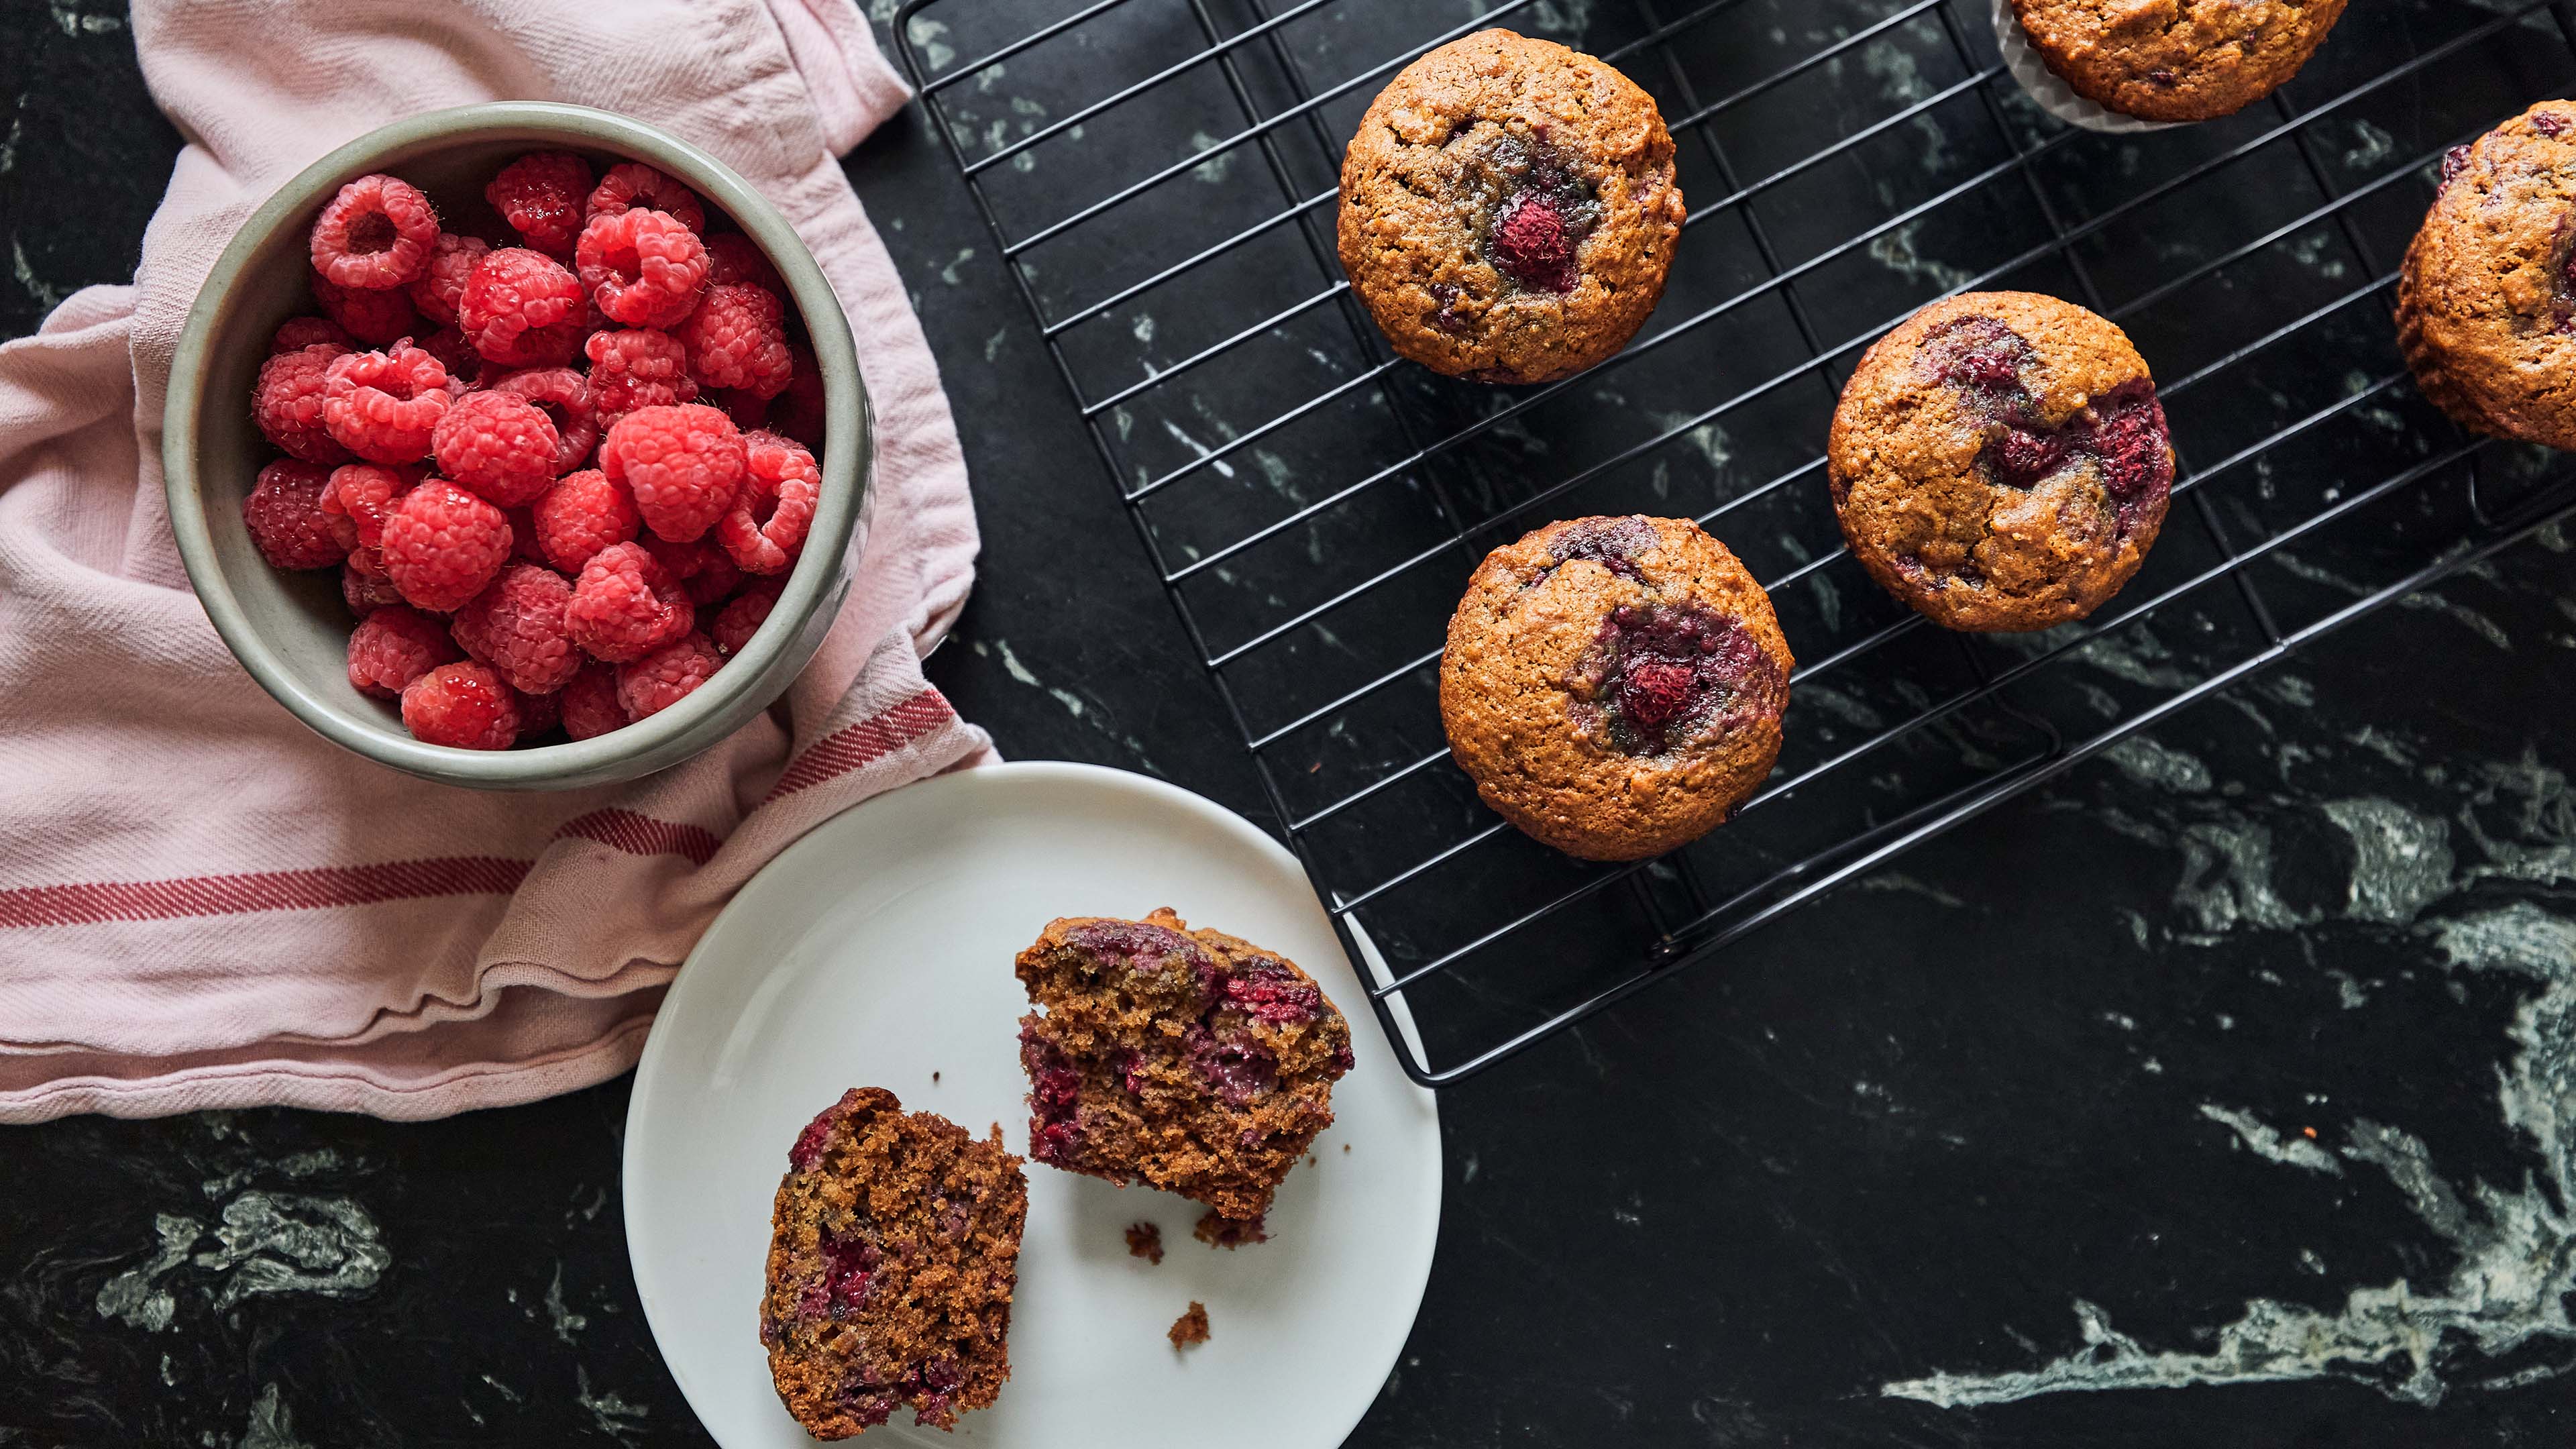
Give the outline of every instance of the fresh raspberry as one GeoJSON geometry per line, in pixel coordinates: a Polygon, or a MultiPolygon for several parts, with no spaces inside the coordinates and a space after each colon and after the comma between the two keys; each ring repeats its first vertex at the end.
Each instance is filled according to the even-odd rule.
{"type": "Polygon", "coordinates": [[[566,475],[532,506],[533,531],[547,562],[569,574],[578,574],[603,548],[633,540],[641,527],[641,518],[625,486],[611,482],[601,470],[589,469],[566,475]]]}
{"type": "Polygon", "coordinates": [[[584,219],[583,206],[593,184],[589,165],[577,155],[562,151],[541,151],[523,155],[502,168],[485,189],[485,198],[529,247],[560,259],[570,259],[584,219]]]}
{"type": "Polygon", "coordinates": [[[318,343],[269,357],[261,366],[253,397],[253,418],[260,431],[274,445],[292,457],[309,462],[328,464],[345,460],[351,455],[330,433],[325,422],[328,368],[333,361],[349,353],[337,344],[318,343]]]}
{"type": "MultiPolygon", "coordinates": [[[[416,468],[400,469],[358,462],[333,469],[319,506],[348,552],[381,549],[383,525],[401,496],[417,484],[422,476],[416,468]]],[[[369,568],[380,569],[381,555],[375,555],[369,568]]]]}
{"type": "Polygon", "coordinates": [[[697,308],[672,331],[687,349],[690,371],[702,388],[741,388],[767,400],[785,389],[793,377],[794,362],[786,343],[783,304],[777,295],[757,286],[732,284],[710,288],[697,308]]]}
{"type": "Polygon", "coordinates": [[[686,634],[695,621],[684,592],[653,557],[636,543],[620,543],[604,548],[588,562],[574,586],[567,611],[567,626],[573,642],[605,662],[623,662],[636,659],[686,634]]]}
{"type": "Polygon", "coordinates": [[[272,356],[296,352],[313,345],[331,345],[343,351],[355,350],[355,338],[344,328],[324,317],[300,316],[289,319],[279,327],[272,340],[270,351],[272,356]]]}
{"type": "Polygon", "coordinates": [[[491,667],[505,681],[524,694],[543,695],[563,688],[586,661],[566,633],[566,611],[572,589],[563,576],[536,564],[513,564],[455,613],[452,636],[470,657],[491,667]]]}
{"type": "Polygon", "coordinates": [[[563,702],[563,732],[578,740],[596,739],[612,730],[621,730],[627,727],[626,706],[617,702],[617,666],[606,664],[586,664],[555,698],[563,702]]]}
{"type": "Polygon", "coordinates": [[[412,185],[390,175],[370,174],[347,183],[323,209],[310,234],[310,256],[313,267],[337,286],[374,290],[403,286],[423,274],[439,232],[437,214],[426,196],[412,185]]]}
{"type": "Polygon", "coordinates": [[[349,563],[342,571],[342,588],[344,599],[352,612],[362,617],[378,608],[404,604],[399,591],[381,574],[381,554],[374,556],[371,571],[360,566],[358,554],[353,553],[349,563]]]}
{"type": "Polygon", "coordinates": [[[579,341],[585,297],[579,280],[559,263],[539,251],[517,247],[492,250],[474,267],[458,302],[458,324],[486,360],[508,367],[557,366],[567,363],[579,341]]]}
{"type": "Polygon", "coordinates": [[[382,550],[386,572],[409,604],[435,612],[450,612],[475,597],[497,574],[511,553],[509,525],[500,508],[446,480],[432,478],[407,492],[384,525],[382,550]]]}
{"type": "Polygon", "coordinates": [[[611,480],[626,483],[647,526],[666,540],[682,543],[699,538],[727,509],[744,473],[744,450],[739,432],[724,414],[710,406],[692,405],[645,407],[627,415],[611,428],[599,451],[602,468],[611,480]]]}
{"type": "Polygon", "coordinates": [[[648,531],[637,540],[675,582],[686,584],[704,573],[712,560],[722,558],[722,550],[709,538],[680,542],[672,542],[648,531]]]}
{"type": "Polygon", "coordinates": [[[340,287],[316,270],[309,275],[308,283],[318,305],[330,320],[350,334],[356,341],[371,346],[382,346],[417,331],[418,313],[407,291],[399,288],[369,289],[340,287]]]}
{"type": "Polygon", "coordinates": [[[719,651],[727,657],[739,653],[773,610],[786,582],[782,577],[760,581],[740,595],[726,602],[716,614],[708,631],[719,651]]]}
{"type": "Polygon", "coordinates": [[[704,550],[703,560],[699,569],[683,581],[683,588],[693,602],[701,606],[711,605],[730,598],[740,591],[748,577],[722,549],[702,539],[698,546],[704,550]]]}
{"type": "Polygon", "coordinates": [[[817,453],[823,447],[825,431],[825,401],[823,384],[814,352],[800,344],[790,344],[793,373],[787,388],[772,400],[766,422],[767,429],[798,441],[817,453]]]}
{"type": "Polygon", "coordinates": [[[459,328],[451,325],[442,327],[416,340],[416,345],[438,359],[449,375],[451,394],[456,393],[460,383],[469,391],[476,384],[484,364],[481,356],[459,328]]]}
{"type": "Polygon", "coordinates": [[[756,285],[783,296],[786,290],[780,275],[756,243],[740,233],[728,233],[704,239],[704,244],[709,260],[709,281],[710,285],[740,283],[756,285]]]}
{"type": "Polygon", "coordinates": [[[598,442],[599,431],[589,383],[582,374],[568,367],[519,369],[494,378],[488,385],[494,391],[516,394],[538,407],[555,427],[558,443],[553,468],[557,477],[583,467],[598,442]]]}
{"type": "Polygon", "coordinates": [[[693,232],[705,232],[705,214],[697,196],[674,178],[644,163],[627,162],[611,167],[588,197],[585,209],[585,224],[603,215],[616,215],[639,206],[668,213],[693,232]]]}
{"type": "Polygon", "coordinates": [[[258,551],[273,568],[284,570],[319,569],[342,563],[349,548],[340,542],[319,504],[329,471],[320,464],[287,458],[264,466],[243,504],[243,520],[258,551]]]}
{"type": "Polygon", "coordinates": [[[617,669],[617,698],[632,721],[639,721],[673,705],[701,686],[724,664],[714,645],[703,635],[692,632],[680,639],[617,669]]]}
{"type": "Polygon", "coordinates": [[[440,621],[407,606],[396,604],[374,609],[366,615],[349,637],[346,666],[350,683],[365,694],[382,698],[399,698],[405,687],[424,673],[462,657],[440,621]]]}
{"type": "Polygon", "coordinates": [[[457,322],[457,303],[470,274],[492,248],[478,237],[442,232],[437,235],[421,274],[407,285],[408,293],[420,315],[443,326],[457,322]]]}
{"type": "Polygon", "coordinates": [[[471,749],[506,750],[519,734],[521,719],[515,695],[491,668],[471,661],[443,665],[417,677],[403,689],[401,710],[404,723],[415,737],[428,743],[471,749]]]}
{"type": "Polygon", "coordinates": [[[690,314],[707,284],[708,263],[704,247],[694,232],[665,212],[637,208],[593,218],[583,231],[574,253],[579,277],[608,318],[632,327],[668,327],[690,314]]]}
{"type": "Polygon", "coordinates": [[[819,499],[820,474],[813,456],[800,444],[772,433],[756,431],[745,435],[746,473],[727,513],[715,524],[715,536],[728,555],[746,574],[765,575],[784,573],[800,553],[819,499]]]}
{"type": "Polygon", "coordinates": [[[433,356],[402,339],[383,352],[350,353],[332,360],[327,368],[323,419],[333,438],[361,459],[388,464],[414,463],[429,454],[432,432],[453,402],[445,369],[433,356]]]}
{"type": "Polygon", "coordinates": [[[561,692],[534,694],[513,690],[521,719],[518,741],[524,743],[538,736],[555,730],[560,726],[562,710],[561,692]]]}
{"type": "Polygon", "coordinates": [[[588,337],[584,349],[592,365],[589,375],[590,396],[603,430],[612,427],[617,419],[645,406],[668,406],[696,400],[698,385],[687,373],[687,351],[678,340],[659,330],[636,329],[596,332],[588,337]]]}
{"type": "Polygon", "coordinates": [[[551,421],[535,405],[516,393],[485,389],[458,399],[438,422],[431,441],[441,474],[505,508],[531,503],[552,485],[559,438],[551,421]]]}
{"type": "Polygon", "coordinates": [[[512,531],[511,561],[515,563],[527,563],[551,567],[536,539],[532,507],[504,509],[504,516],[512,531]]]}

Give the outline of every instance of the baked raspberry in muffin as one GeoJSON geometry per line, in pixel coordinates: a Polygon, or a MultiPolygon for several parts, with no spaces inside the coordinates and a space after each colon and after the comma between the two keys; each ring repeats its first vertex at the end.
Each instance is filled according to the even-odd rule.
{"type": "Polygon", "coordinates": [[[1021,1019],[1021,1059],[1031,1081],[1030,1155],[1042,1163],[1119,1183],[1142,1182],[1201,1202],[1254,1237],[1276,1189],[1332,1117],[1331,1085],[1353,1066],[1348,1025],[1312,979],[1287,959],[1212,929],[1193,931],[1168,908],[1143,919],[1069,918],[1056,920],[1016,959],[1017,974],[1037,1008],[1021,1019]]]}
{"type": "Polygon", "coordinates": [[[789,1169],[777,1190],[759,1326],[776,1390],[789,1413],[817,1439],[844,1439],[886,1422],[899,1407],[913,1410],[916,1425],[950,1429],[961,1412],[991,1405],[1009,1374],[1006,1342],[1027,1199],[1021,1160],[1003,1149],[998,1128],[982,1142],[933,1112],[905,1113],[893,1092],[853,1087],[803,1129],[788,1153],[789,1169]]]}
{"type": "Polygon", "coordinates": [[[2437,198],[2406,253],[2400,276],[2397,315],[2400,344],[2425,396],[2461,425],[2485,433],[2564,449],[2576,447],[2576,101],[2544,101],[2445,157],[2437,198]]]}
{"type": "Polygon", "coordinates": [[[1340,182],[1339,254],[1351,284],[1398,354],[1443,373],[1497,383],[1539,383],[1578,372],[1616,353],[1644,322],[1660,296],[1685,215],[1671,139],[1653,99],[1610,65],[1564,47],[1495,28],[1432,50],[1400,73],[1373,102],[1346,151],[1340,182]]]}
{"type": "Polygon", "coordinates": [[[1490,554],[1476,570],[1449,627],[1441,668],[1440,708],[1453,756],[1476,784],[1480,797],[1513,825],[1547,845],[1588,860],[1630,860],[1661,854],[1712,830],[1766,778],[1778,754],[1793,658],[1765,592],[1728,550],[1688,520],[1628,516],[1578,519],[1548,525],[1490,554]]]}
{"type": "Polygon", "coordinates": [[[2081,307],[2036,293],[1970,293],[1926,307],[1869,348],[1846,387],[1832,422],[1827,458],[1830,493],[1851,551],[1880,585],[1940,625],[1966,631],[2034,631],[2085,617],[2114,595],[2138,570],[2161,529],[2176,468],[2165,416],[2147,365],[2117,326],[2081,307]]]}

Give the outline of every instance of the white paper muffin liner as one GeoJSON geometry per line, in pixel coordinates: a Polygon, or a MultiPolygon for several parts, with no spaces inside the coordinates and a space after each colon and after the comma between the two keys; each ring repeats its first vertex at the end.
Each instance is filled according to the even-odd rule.
{"type": "Polygon", "coordinates": [[[2048,68],[2013,12],[2009,0],[1991,0],[1992,21],[2003,59],[2017,82],[2042,107],[2065,122],[2093,131],[2116,134],[2132,134],[2170,129],[2188,123],[2147,121],[2112,110],[2076,94],[2064,80],[2048,68]]]}

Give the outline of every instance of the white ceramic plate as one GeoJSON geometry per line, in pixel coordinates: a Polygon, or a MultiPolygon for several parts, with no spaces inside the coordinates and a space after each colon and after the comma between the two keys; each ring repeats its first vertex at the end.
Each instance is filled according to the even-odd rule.
{"type": "Polygon", "coordinates": [[[670,991],[643,1055],[631,1100],[623,1173],[629,1253],[652,1332],[690,1404],[725,1449],[812,1444],[776,1400],[756,1330],[772,1198],[797,1131],[850,1085],[879,1085],[982,1136],[997,1121],[1013,1151],[1026,1153],[1025,1078],[1017,1062],[1016,1020],[1028,1008],[1011,961],[1057,915],[1142,916],[1159,905],[1285,954],[1313,975],[1350,1020],[1357,1066],[1335,1088],[1336,1121],[1276,1197],[1269,1243],[1222,1252],[1192,1238],[1198,1204],[1029,1164],[1029,1208],[1009,1345],[1014,1374],[995,1407],[963,1416],[953,1436],[911,1426],[908,1410],[859,1441],[1014,1446],[1232,1446],[1313,1449],[1340,1443],[1380,1390],[1412,1325],[1433,1256],[1442,1178],[1435,1099],[1405,1078],[1305,878],[1287,851],[1238,815],[1160,781],[1096,767],[1028,762],[945,775],[873,799],[819,827],[759,873],[715,922],[670,991]],[[1193,1298],[1207,1304],[1213,1338],[1183,1353],[1164,1334],[1193,1298]],[[1157,1267],[1127,1254],[1124,1227],[1141,1219],[1160,1226],[1167,1258],[1157,1267]]]}

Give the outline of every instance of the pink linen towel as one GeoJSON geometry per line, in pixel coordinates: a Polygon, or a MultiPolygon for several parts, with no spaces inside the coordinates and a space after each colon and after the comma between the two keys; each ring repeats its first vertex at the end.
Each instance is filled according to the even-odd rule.
{"type": "Polygon", "coordinates": [[[989,742],[925,682],[918,661],[951,623],[970,587],[976,537],[962,458],[933,361],[893,266],[835,160],[906,99],[850,0],[137,0],[133,23],[146,81],[186,140],[132,286],[91,287],[67,299],[36,334],[0,350],[0,1122],[278,1103],[415,1119],[532,1099],[601,1081],[634,1063],[663,989],[716,910],[764,862],[815,823],[882,789],[989,756],[989,742]],[[304,730],[233,662],[190,592],[168,530],[158,458],[168,362],[200,282],[249,210],[324,151],[404,113],[505,97],[566,100],[639,116],[715,153],[776,202],[819,259],[849,311],[879,431],[873,523],[853,591],[819,655],[775,710],[692,762],[635,784],[562,794],[492,795],[425,784],[350,755],[304,730]]]}

